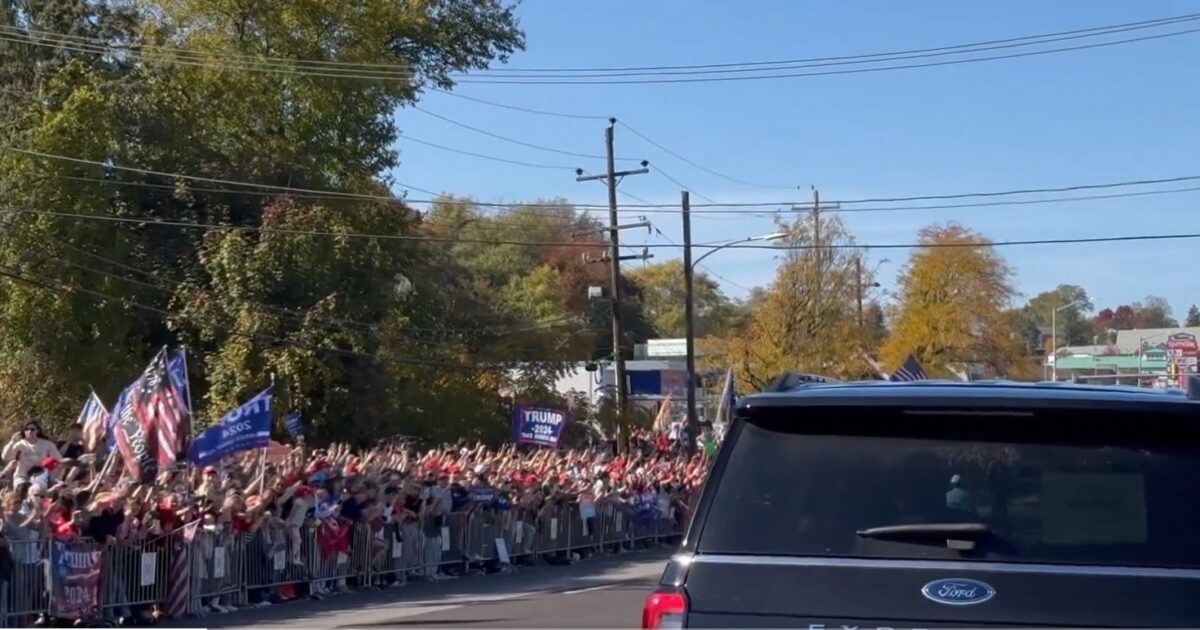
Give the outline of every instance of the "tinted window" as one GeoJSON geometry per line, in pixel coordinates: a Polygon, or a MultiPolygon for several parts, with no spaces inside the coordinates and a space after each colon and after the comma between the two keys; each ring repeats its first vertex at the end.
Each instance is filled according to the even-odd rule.
{"type": "MultiPolygon", "coordinates": [[[[864,434],[852,435],[795,433],[796,421],[771,425],[743,424],[735,436],[698,541],[698,552],[720,553],[929,558],[982,558],[1013,561],[1200,566],[1200,453],[1192,446],[1130,446],[1036,441],[1019,438],[1007,441],[864,434]],[[995,535],[964,555],[941,544],[862,538],[855,532],[878,526],[958,522],[985,523],[995,535]]],[[[979,422],[979,418],[941,418],[941,426],[979,422]]]]}

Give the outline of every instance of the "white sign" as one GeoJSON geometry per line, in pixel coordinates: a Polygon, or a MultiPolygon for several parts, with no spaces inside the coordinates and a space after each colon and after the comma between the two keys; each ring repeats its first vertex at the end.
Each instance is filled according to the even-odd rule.
{"type": "Polygon", "coordinates": [[[223,579],[226,575],[226,551],[224,547],[216,547],[213,562],[213,577],[217,579],[223,579]]]}
{"type": "Polygon", "coordinates": [[[157,552],[145,552],[141,554],[140,571],[140,586],[146,587],[154,585],[156,581],[157,565],[157,552]]]}
{"type": "Polygon", "coordinates": [[[495,547],[497,551],[497,556],[502,564],[510,564],[510,557],[505,538],[496,538],[494,541],[495,547]]]}
{"type": "Polygon", "coordinates": [[[686,356],[686,339],[655,339],[647,341],[646,348],[646,356],[651,357],[679,357],[686,356]]]}

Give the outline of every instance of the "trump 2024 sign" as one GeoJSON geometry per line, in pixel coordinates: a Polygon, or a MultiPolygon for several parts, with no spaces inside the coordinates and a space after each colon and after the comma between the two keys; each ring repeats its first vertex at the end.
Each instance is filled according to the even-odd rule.
{"type": "Polygon", "coordinates": [[[529,407],[522,405],[517,405],[513,412],[513,426],[514,440],[519,444],[533,444],[550,447],[557,447],[563,431],[570,418],[569,411],[544,407],[529,407]]]}

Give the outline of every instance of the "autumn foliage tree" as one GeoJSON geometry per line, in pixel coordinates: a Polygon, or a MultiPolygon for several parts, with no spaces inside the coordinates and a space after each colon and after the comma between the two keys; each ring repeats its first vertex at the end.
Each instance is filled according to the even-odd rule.
{"type": "Polygon", "coordinates": [[[788,236],[778,243],[783,252],[783,260],[770,287],[757,304],[751,321],[743,334],[723,342],[709,341],[710,362],[733,366],[739,385],[753,390],[762,389],[776,376],[786,371],[801,371],[841,377],[860,376],[865,365],[863,355],[865,337],[857,323],[857,296],[860,282],[869,283],[869,279],[859,278],[856,260],[863,253],[840,219],[833,215],[800,219],[780,227],[788,236]]]}
{"type": "Polygon", "coordinates": [[[983,236],[957,224],[924,227],[918,234],[919,248],[915,249],[899,277],[899,301],[892,321],[891,334],[881,350],[881,357],[888,367],[899,366],[911,352],[932,375],[949,376],[977,366],[994,375],[1007,375],[1018,366],[1023,347],[1014,332],[1013,315],[1007,310],[1014,293],[1011,268],[983,236]]]}

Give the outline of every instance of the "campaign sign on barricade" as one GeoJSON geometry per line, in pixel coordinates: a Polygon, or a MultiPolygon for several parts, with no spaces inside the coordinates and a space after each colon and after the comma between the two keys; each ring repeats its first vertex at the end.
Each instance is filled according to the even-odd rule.
{"type": "Polygon", "coordinates": [[[272,397],[273,385],[222,418],[218,424],[206,430],[195,438],[191,446],[189,457],[196,466],[206,466],[214,464],[226,457],[242,451],[264,448],[269,445],[272,420],[272,397]]]}
{"type": "Polygon", "coordinates": [[[513,425],[514,441],[520,444],[524,443],[552,447],[557,447],[559,441],[563,431],[570,418],[568,411],[544,407],[528,407],[517,404],[513,412],[513,425]]]}
{"type": "Polygon", "coordinates": [[[100,604],[100,579],[102,571],[102,547],[95,543],[64,543],[52,542],[50,570],[52,601],[51,614],[58,618],[76,620],[91,620],[98,616],[100,604]]]}

